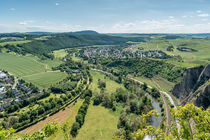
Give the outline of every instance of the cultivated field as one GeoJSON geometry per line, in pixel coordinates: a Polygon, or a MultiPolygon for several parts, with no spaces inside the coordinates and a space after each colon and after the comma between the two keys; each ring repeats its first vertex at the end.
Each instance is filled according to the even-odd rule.
{"type": "MultiPolygon", "coordinates": [[[[68,117],[64,120],[63,124],[67,124],[68,128],[67,127],[67,132],[69,135],[71,127],[74,122],[75,122],[75,118],[79,109],[82,104],[82,100],[78,100],[76,104],[75,105],[71,105],[69,106],[71,110],[72,111],[68,113],[68,117]]],[[[64,140],[64,134],[62,130],[60,128],[54,135],[48,138],[48,140],[64,140]]]]}
{"type": "Polygon", "coordinates": [[[50,71],[52,66],[55,66],[60,64],[62,62],[58,62],[58,60],[55,61],[55,64],[53,64],[53,61],[49,60],[41,61],[37,58],[32,56],[21,56],[10,54],[4,53],[0,53],[0,69],[4,69],[4,70],[8,71],[16,76],[25,80],[32,83],[41,88],[46,88],[55,83],[61,80],[66,77],[66,74],[65,73],[57,72],[52,72],[50,71]]]}
{"type": "MultiPolygon", "coordinates": [[[[37,124],[33,125],[32,126],[27,128],[20,132],[18,133],[23,134],[31,134],[42,129],[46,123],[53,122],[57,122],[62,125],[65,121],[66,123],[69,122],[71,120],[74,120],[75,117],[79,107],[80,107],[80,106],[82,102],[80,101],[74,105],[72,105],[68,108],[67,108],[64,110],[62,110],[55,114],[42,121],[38,122],[37,124]]],[[[56,136],[60,134],[60,136],[63,136],[62,131],[58,131],[56,134],[56,136]]],[[[50,138],[53,139],[57,139],[54,137],[50,138]]],[[[72,122],[71,124],[73,124],[73,121],[72,122]]],[[[59,137],[61,138],[63,137],[59,137]]]]}
{"type": "Polygon", "coordinates": [[[210,48],[210,40],[200,39],[177,39],[175,40],[154,40],[146,42],[139,43],[137,48],[143,48],[144,51],[153,50],[161,50],[167,54],[173,56],[180,56],[183,58],[184,62],[180,62],[173,60],[165,60],[167,61],[174,64],[181,66],[188,67],[196,66],[201,64],[205,64],[210,62],[209,56],[210,48]],[[197,50],[197,52],[185,52],[177,50],[178,47],[185,47],[197,50]],[[174,51],[171,52],[167,51],[167,47],[169,46],[173,46],[174,47],[174,51]]]}
{"type": "Polygon", "coordinates": [[[60,49],[62,50],[57,50],[53,52],[53,53],[56,59],[57,58],[64,58],[68,53],[64,50],[66,49],[60,49]]]}
{"type": "Polygon", "coordinates": [[[3,46],[8,44],[13,45],[22,44],[32,42],[29,40],[24,40],[22,41],[16,41],[4,42],[0,43],[0,46],[3,46]]]}
{"type": "Polygon", "coordinates": [[[58,71],[59,72],[50,71],[48,72],[39,73],[35,74],[21,77],[25,80],[29,82],[31,82],[36,85],[40,88],[45,88],[50,87],[53,83],[54,85],[55,81],[60,81],[60,80],[65,78],[67,75],[66,73],[62,73],[58,71]]]}

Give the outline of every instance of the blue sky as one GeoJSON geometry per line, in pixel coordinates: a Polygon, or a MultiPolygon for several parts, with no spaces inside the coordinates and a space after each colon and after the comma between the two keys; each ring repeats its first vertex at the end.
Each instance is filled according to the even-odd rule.
{"type": "Polygon", "coordinates": [[[17,32],[40,31],[62,32],[66,32],[82,30],[95,30],[102,33],[203,33],[210,32],[210,0],[0,0],[0,32],[17,32]]]}

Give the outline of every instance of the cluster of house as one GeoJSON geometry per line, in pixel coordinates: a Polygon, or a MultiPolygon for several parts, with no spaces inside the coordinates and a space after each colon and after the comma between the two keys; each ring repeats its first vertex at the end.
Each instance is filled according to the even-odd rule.
{"type": "Polygon", "coordinates": [[[30,87],[27,87],[25,83],[19,83],[21,84],[17,84],[16,88],[11,90],[12,93],[15,97],[15,99],[3,99],[1,100],[0,111],[2,111],[6,108],[8,107],[13,103],[18,103],[31,96],[33,96],[32,91],[32,89],[28,88],[30,87]]]}
{"type": "Polygon", "coordinates": [[[166,56],[166,54],[164,52],[156,50],[146,51],[140,51],[135,49],[136,47],[136,45],[133,45],[126,48],[112,47],[106,47],[92,48],[84,50],[84,55],[89,58],[105,57],[106,58],[139,58],[165,58],[166,56]]]}
{"type": "Polygon", "coordinates": [[[8,74],[2,71],[0,71],[0,111],[2,111],[6,108],[8,107],[13,103],[17,103],[21,101],[30,96],[31,96],[32,92],[32,89],[28,88],[30,87],[27,87],[25,83],[16,84],[18,85],[14,87],[16,88],[12,88],[12,83],[13,79],[9,76],[8,75],[8,74]],[[16,97],[14,98],[7,98],[7,92],[10,92],[11,90],[11,93],[16,97]]]}
{"type": "Polygon", "coordinates": [[[7,74],[1,71],[0,72],[0,99],[3,98],[6,92],[6,86],[8,86],[8,84],[5,84],[5,83],[7,80],[7,74]],[[4,85],[3,83],[4,82],[4,85]]]}

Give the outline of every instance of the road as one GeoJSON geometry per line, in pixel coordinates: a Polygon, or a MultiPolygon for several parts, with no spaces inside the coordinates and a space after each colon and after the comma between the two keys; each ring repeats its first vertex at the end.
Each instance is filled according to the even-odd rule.
{"type": "Polygon", "coordinates": [[[17,77],[16,77],[10,73],[8,72],[9,75],[14,76],[14,83],[12,87],[12,89],[15,89],[17,85],[18,81],[17,77]]]}

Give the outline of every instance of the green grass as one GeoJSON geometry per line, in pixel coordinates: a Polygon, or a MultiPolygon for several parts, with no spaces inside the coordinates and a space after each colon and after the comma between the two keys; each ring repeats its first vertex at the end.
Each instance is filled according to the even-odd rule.
{"type": "Polygon", "coordinates": [[[25,80],[34,84],[40,88],[47,88],[51,86],[57,82],[60,81],[66,77],[67,75],[66,73],[58,72],[42,72],[44,73],[39,73],[35,74],[22,77],[25,80]]]}
{"type": "Polygon", "coordinates": [[[26,40],[22,41],[13,41],[0,43],[0,46],[3,46],[8,44],[13,45],[22,44],[31,42],[31,40],[26,40]]]}
{"type": "Polygon", "coordinates": [[[60,49],[62,50],[57,50],[53,52],[53,53],[56,59],[57,58],[64,58],[68,53],[64,50],[66,49],[60,49]]]}
{"type": "Polygon", "coordinates": [[[98,80],[100,79],[106,82],[106,86],[105,91],[112,93],[116,91],[117,88],[121,88],[125,89],[125,88],[122,84],[118,84],[118,83],[112,80],[109,79],[111,78],[106,77],[105,79],[105,75],[102,73],[94,71],[90,71],[90,72],[93,77],[93,82],[90,87],[93,91],[100,92],[100,89],[98,87],[98,80]]]}
{"type": "Polygon", "coordinates": [[[117,125],[119,116],[113,113],[109,110],[101,106],[94,106],[91,104],[88,109],[84,124],[80,130],[79,129],[79,133],[75,139],[76,140],[111,140],[113,137],[114,133],[117,129],[117,125]]]}
{"type": "Polygon", "coordinates": [[[162,90],[166,92],[170,92],[173,87],[174,87],[174,83],[170,82],[163,78],[158,76],[156,76],[150,79],[145,77],[135,77],[135,79],[139,80],[139,81],[147,83],[147,85],[154,87],[158,87],[157,86],[162,90]]]}
{"type": "Polygon", "coordinates": [[[55,63],[51,60],[40,61],[38,58],[31,56],[21,56],[10,54],[4,53],[0,53],[0,69],[4,69],[4,70],[8,71],[16,76],[25,80],[28,82],[31,82],[37,86],[41,88],[46,88],[55,83],[61,80],[66,77],[66,74],[65,73],[57,72],[52,72],[50,71],[52,66],[55,66],[60,64],[61,62],[57,60],[55,60],[55,63]]]}
{"type": "Polygon", "coordinates": [[[78,61],[82,61],[82,60],[76,57],[74,52],[72,57],[71,57],[73,61],[80,62],[78,61]]]}

